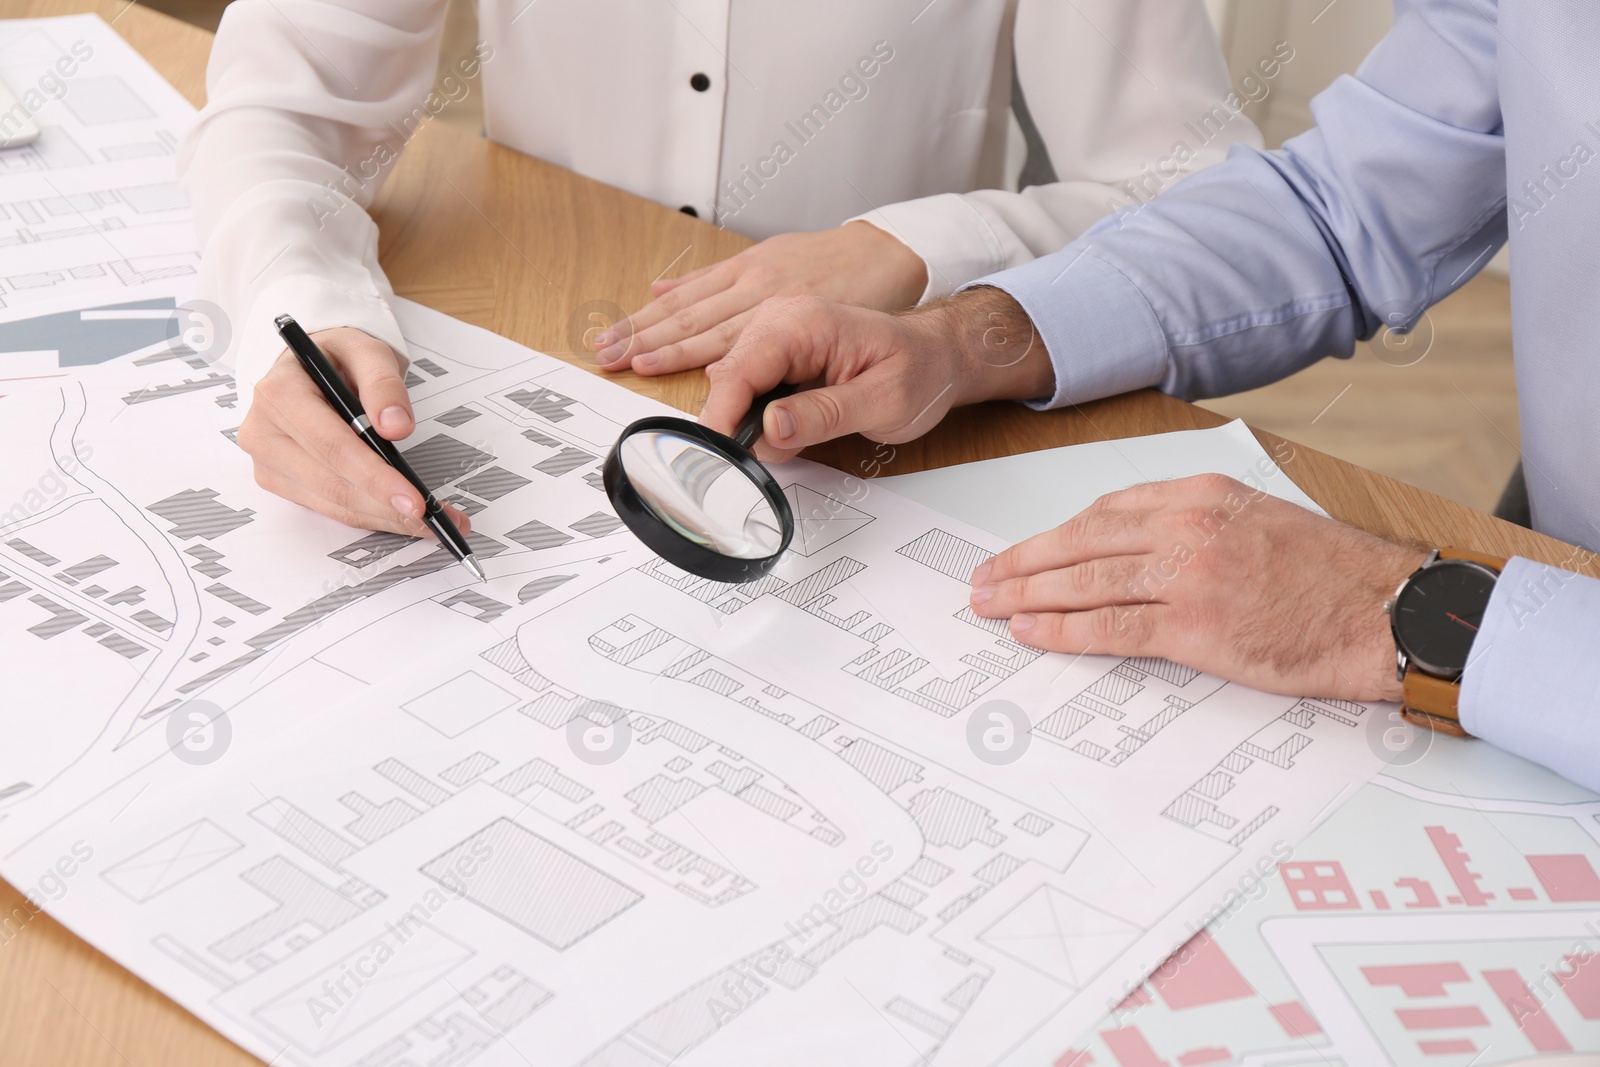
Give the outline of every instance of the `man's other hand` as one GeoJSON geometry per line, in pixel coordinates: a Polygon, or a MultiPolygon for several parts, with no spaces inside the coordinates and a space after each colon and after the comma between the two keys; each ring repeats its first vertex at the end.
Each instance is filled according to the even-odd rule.
{"type": "Polygon", "coordinates": [[[730,434],[756,398],[784,382],[810,387],[767,406],[757,456],[770,463],[788,459],[807,446],[855,432],[888,444],[908,441],[929,431],[953,406],[993,399],[1024,399],[1052,393],[1054,370],[1025,313],[1009,295],[995,288],[976,288],[912,312],[890,314],[803,297],[765,301],[728,356],[706,368],[711,387],[699,421],[715,430],[730,434]]]}
{"type": "Polygon", "coordinates": [[[1368,700],[1398,700],[1394,644],[1381,606],[1403,579],[1425,560],[1424,552],[1400,547],[1219,475],[1203,475],[1174,481],[1149,483],[1108,495],[1060,527],[1026,540],[979,566],[972,577],[971,605],[979,616],[1010,619],[1010,634],[1023,644],[1059,652],[1162,657],[1232,680],[1277,693],[1368,700]]]}

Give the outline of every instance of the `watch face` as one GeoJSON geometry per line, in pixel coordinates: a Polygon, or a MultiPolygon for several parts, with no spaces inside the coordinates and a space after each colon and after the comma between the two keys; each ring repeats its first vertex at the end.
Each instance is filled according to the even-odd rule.
{"type": "Polygon", "coordinates": [[[1427,568],[1407,583],[1395,600],[1392,617],[1396,640],[1414,665],[1429,674],[1452,679],[1459,678],[1464,669],[1497,578],[1494,572],[1470,561],[1446,560],[1427,568]]]}

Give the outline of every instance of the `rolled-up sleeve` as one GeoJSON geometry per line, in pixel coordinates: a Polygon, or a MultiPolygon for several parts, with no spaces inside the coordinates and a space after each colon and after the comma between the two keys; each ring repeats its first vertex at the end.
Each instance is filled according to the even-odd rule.
{"type": "Polygon", "coordinates": [[[1356,343],[1386,325],[1404,333],[1435,303],[1470,278],[1506,239],[1504,143],[1496,76],[1495,5],[1489,0],[1416,0],[1403,5],[1395,26],[1353,76],[1342,77],[1312,102],[1317,128],[1268,153],[1236,145],[1225,162],[1192,176],[1150,202],[1119,210],[1056,254],[979,280],[1010,292],[1035,318],[1058,375],[1057,403],[1078,402],[1145,385],[1190,398],[1228,394],[1275,381],[1327,355],[1349,357],[1356,343]],[[1123,296],[1111,299],[1127,329],[1103,355],[1088,351],[1110,332],[1104,318],[1081,310],[1106,295],[1109,269],[1139,292],[1148,313],[1123,296]],[[1160,329],[1147,330],[1150,313],[1160,329]],[[1097,262],[1108,270],[1079,268],[1097,262]]]}

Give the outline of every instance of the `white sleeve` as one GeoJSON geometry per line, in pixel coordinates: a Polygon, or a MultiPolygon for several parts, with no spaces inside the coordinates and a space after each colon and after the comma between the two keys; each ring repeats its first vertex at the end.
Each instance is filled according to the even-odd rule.
{"type": "MultiPolygon", "coordinates": [[[[968,282],[1060,249],[1113,209],[1146,200],[1188,174],[1222,160],[1234,142],[1260,146],[1260,133],[1242,114],[1203,0],[1020,0],[1014,33],[1015,64],[1028,108],[1047,150],[1058,180],[1017,193],[999,190],[937,195],[890,205],[858,217],[901,239],[926,261],[929,280],[923,301],[946,295],[968,282]]],[[[1281,65],[1282,56],[1263,60],[1281,65]]],[[[1251,86],[1271,84],[1258,78],[1251,86]]]]}
{"type": "Polygon", "coordinates": [[[446,0],[240,0],[227,6],[206,71],[208,102],[180,146],[178,164],[182,184],[192,204],[202,249],[198,294],[220,306],[231,328],[227,354],[247,404],[257,382],[283,347],[272,324],[273,317],[289,312],[308,330],[354,326],[388,343],[404,356],[403,342],[389,303],[393,293],[377,261],[377,227],[365,211],[405,142],[440,104],[433,87],[446,0]]]}

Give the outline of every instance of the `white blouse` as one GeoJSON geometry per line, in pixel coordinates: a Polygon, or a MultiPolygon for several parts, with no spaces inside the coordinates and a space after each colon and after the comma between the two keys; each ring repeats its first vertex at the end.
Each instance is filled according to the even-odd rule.
{"type": "Polygon", "coordinates": [[[419,124],[471,93],[482,91],[489,138],[752,237],[825,228],[862,216],[911,246],[929,266],[926,299],[1061,247],[1102,215],[1223,156],[1232,142],[1260,143],[1255,129],[1238,111],[1202,0],[806,0],[480,0],[478,49],[433,92],[446,0],[238,0],[226,9],[208,67],[208,103],[182,144],[179,164],[204,246],[199,295],[218,303],[234,324],[229,352],[245,397],[282,347],[270,320],[287,310],[309,330],[354,325],[404,351],[366,206],[419,124]],[[1013,65],[1059,181],[1018,193],[1002,191],[1013,65]]]}

